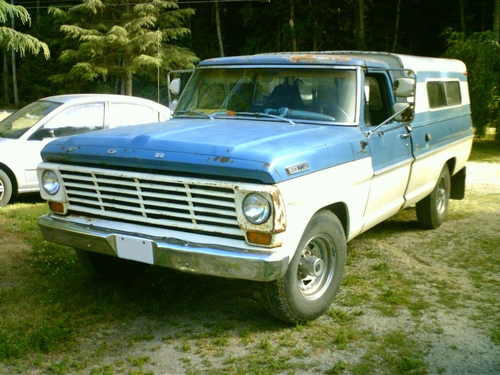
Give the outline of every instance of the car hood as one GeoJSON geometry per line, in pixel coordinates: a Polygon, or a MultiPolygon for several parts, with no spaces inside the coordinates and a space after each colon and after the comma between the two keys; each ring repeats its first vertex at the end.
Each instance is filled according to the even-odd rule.
{"type": "Polygon", "coordinates": [[[352,161],[354,157],[349,135],[352,129],[347,127],[300,124],[293,125],[284,121],[271,121],[236,119],[174,119],[165,123],[134,126],[85,134],[53,141],[42,150],[42,158],[47,161],[107,167],[159,170],[251,180],[266,183],[275,183],[304,174],[352,161]]]}

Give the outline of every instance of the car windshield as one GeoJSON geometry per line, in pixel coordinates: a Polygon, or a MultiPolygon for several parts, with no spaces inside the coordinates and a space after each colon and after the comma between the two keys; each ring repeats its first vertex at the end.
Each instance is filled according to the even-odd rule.
{"type": "Polygon", "coordinates": [[[9,116],[0,122],[0,137],[14,139],[18,139],[32,127],[48,114],[61,105],[61,103],[59,103],[48,101],[36,101],[23,108],[9,116]]]}
{"type": "Polygon", "coordinates": [[[175,111],[175,117],[201,116],[213,118],[215,116],[235,116],[278,117],[300,121],[324,121],[351,124],[356,120],[356,71],[345,69],[269,68],[205,68],[197,70],[175,111]]]}

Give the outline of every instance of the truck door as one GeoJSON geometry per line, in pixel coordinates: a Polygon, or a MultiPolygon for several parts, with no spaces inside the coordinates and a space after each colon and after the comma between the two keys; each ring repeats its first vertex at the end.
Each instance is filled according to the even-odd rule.
{"type": "Polygon", "coordinates": [[[367,146],[372,159],[373,173],[369,197],[364,216],[364,222],[363,231],[395,214],[404,205],[404,195],[409,179],[413,159],[411,147],[411,135],[408,128],[404,124],[393,121],[379,127],[374,133],[370,134],[369,131],[374,129],[392,115],[392,92],[389,84],[390,80],[386,73],[367,73],[365,77],[365,122],[364,130],[367,146]]]}

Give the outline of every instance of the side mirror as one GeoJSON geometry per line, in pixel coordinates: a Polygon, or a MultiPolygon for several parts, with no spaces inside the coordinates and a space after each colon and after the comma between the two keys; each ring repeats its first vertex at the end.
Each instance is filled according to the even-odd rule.
{"type": "Polygon", "coordinates": [[[48,128],[44,128],[37,130],[30,138],[30,140],[42,140],[48,138],[55,138],[55,134],[54,129],[48,128]]]}
{"type": "Polygon", "coordinates": [[[169,103],[169,107],[173,114],[174,111],[175,113],[176,108],[178,104],[178,100],[176,100],[174,99],[173,101],[169,103]]]}
{"type": "Polygon", "coordinates": [[[180,92],[181,86],[181,82],[180,78],[174,78],[170,83],[168,87],[170,92],[175,96],[179,94],[180,92]]]}
{"type": "Polygon", "coordinates": [[[405,98],[412,97],[415,95],[415,89],[416,83],[414,78],[396,78],[394,82],[394,92],[396,97],[401,97],[405,98]]]}
{"type": "Polygon", "coordinates": [[[399,122],[411,122],[413,119],[413,106],[411,103],[403,102],[396,102],[398,103],[394,103],[393,108],[394,114],[394,119],[399,122]]]}

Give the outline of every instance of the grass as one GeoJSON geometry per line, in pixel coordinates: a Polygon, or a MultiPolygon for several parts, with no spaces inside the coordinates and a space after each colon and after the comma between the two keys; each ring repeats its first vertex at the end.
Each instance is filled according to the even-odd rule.
{"type": "Polygon", "coordinates": [[[473,143],[472,152],[469,160],[472,161],[488,162],[493,163],[500,163],[500,141],[495,141],[493,133],[489,133],[483,138],[475,139],[473,143]]]}
{"type": "MultiPolygon", "coordinates": [[[[416,226],[414,209],[405,210],[349,243],[347,268],[342,287],[335,302],[322,318],[304,325],[290,326],[271,318],[262,307],[255,283],[183,274],[164,269],[152,269],[137,279],[111,282],[94,279],[79,264],[73,250],[43,242],[35,220],[47,210],[45,204],[35,200],[24,201],[0,209],[0,373],[21,373],[34,372],[52,374],[88,373],[93,374],[139,374],[184,372],[190,374],[264,374],[287,373],[362,374],[381,373],[408,374],[440,373],[447,369],[443,364],[430,364],[426,359],[434,344],[429,339],[442,337],[448,328],[437,316],[443,314],[463,317],[493,345],[500,345],[500,254],[500,235],[491,235],[487,225],[498,226],[499,194],[476,192],[463,201],[452,203],[448,220],[438,231],[425,231],[416,226]],[[478,229],[470,224],[476,222],[485,223],[478,229]]],[[[474,143],[472,160],[486,159],[500,162],[497,146],[486,141],[474,143]]]]}

